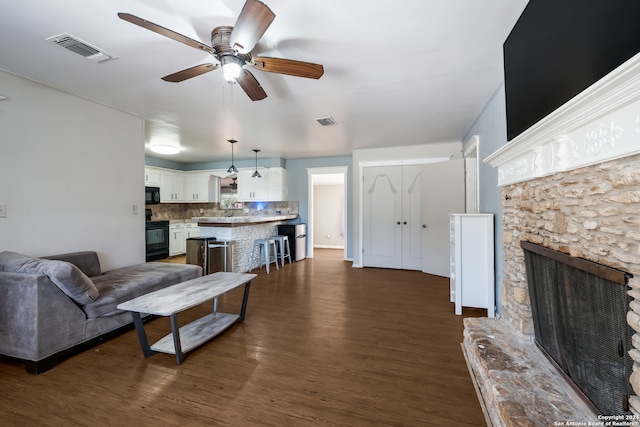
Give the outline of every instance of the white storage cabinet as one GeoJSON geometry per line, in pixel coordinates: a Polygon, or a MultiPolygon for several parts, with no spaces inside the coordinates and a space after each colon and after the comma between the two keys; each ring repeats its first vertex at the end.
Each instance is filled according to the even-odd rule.
{"type": "Polygon", "coordinates": [[[169,225],[169,255],[172,256],[184,254],[186,253],[185,223],[175,223],[169,225]]]}
{"type": "Polygon", "coordinates": [[[161,183],[161,171],[157,169],[152,168],[148,167],[150,168],[145,168],[145,186],[154,186],[159,187],[161,183]]]}
{"type": "Polygon", "coordinates": [[[462,315],[462,307],[486,308],[488,317],[495,318],[494,251],[494,214],[452,214],[450,218],[450,300],[455,303],[455,314],[462,315]]]}
{"type": "Polygon", "coordinates": [[[261,174],[261,178],[253,178],[252,176],[256,169],[248,170],[239,170],[238,175],[238,199],[241,201],[266,201],[268,198],[268,188],[267,184],[268,178],[268,171],[264,168],[258,168],[259,173],[261,174]]]}
{"type": "Polygon", "coordinates": [[[200,228],[199,228],[197,223],[185,223],[185,240],[189,238],[201,237],[200,236],[200,228]]]}
{"type": "Polygon", "coordinates": [[[161,175],[161,184],[160,188],[161,202],[184,202],[184,174],[180,172],[173,172],[163,171],[161,175]]]}

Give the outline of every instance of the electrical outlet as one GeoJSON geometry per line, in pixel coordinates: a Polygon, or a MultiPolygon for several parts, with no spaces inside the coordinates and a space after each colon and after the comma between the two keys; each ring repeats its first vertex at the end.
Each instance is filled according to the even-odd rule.
{"type": "Polygon", "coordinates": [[[5,205],[0,205],[0,218],[6,218],[7,216],[7,206],[5,205]]]}

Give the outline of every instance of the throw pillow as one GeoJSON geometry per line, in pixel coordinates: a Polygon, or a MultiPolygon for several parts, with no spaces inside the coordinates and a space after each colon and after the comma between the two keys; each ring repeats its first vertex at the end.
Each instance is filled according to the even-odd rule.
{"type": "Polygon", "coordinates": [[[90,279],[79,269],[74,265],[68,262],[36,258],[12,252],[5,252],[0,253],[0,269],[4,271],[21,273],[42,274],[48,276],[54,284],[77,303],[81,305],[85,305],[96,300],[99,296],[98,290],[90,279]]]}

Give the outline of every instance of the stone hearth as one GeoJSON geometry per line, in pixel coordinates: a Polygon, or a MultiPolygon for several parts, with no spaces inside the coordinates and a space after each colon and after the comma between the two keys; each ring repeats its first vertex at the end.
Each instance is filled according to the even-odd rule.
{"type": "Polygon", "coordinates": [[[466,318],[464,322],[465,328],[463,346],[463,350],[483,406],[489,424],[498,427],[568,425],[572,422],[598,423],[598,416],[581,399],[543,355],[532,340],[523,340],[506,322],[487,318],[466,318]]]}
{"type": "MultiPolygon", "coordinates": [[[[632,274],[629,293],[633,298],[626,320],[637,333],[632,337],[633,348],[628,352],[635,363],[629,380],[636,395],[640,394],[640,55],[638,55],[484,160],[498,169],[498,184],[502,187],[504,266],[501,319],[466,319],[463,349],[489,424],[497,426],[638,425],[638,421],[620,420],[603,420],[585,410],[584,404],[553,365],[549,362],[533,342],[533,326],[521,240],[543,245],[554,250],[619,269],[632,274]]],[[[640,419],[640,397],[630,396],[631,416],[640,419]]]]}

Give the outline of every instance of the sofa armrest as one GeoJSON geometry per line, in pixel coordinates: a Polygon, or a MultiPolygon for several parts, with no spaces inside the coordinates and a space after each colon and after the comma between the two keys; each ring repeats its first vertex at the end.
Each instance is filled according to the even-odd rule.
{"type": "Polygon", "coordinates": [[[0,272],[0,354],[27,360],[36,361],[66,349],[83,341],[86,314],[45,275],[7,272],[0,272]]]}

